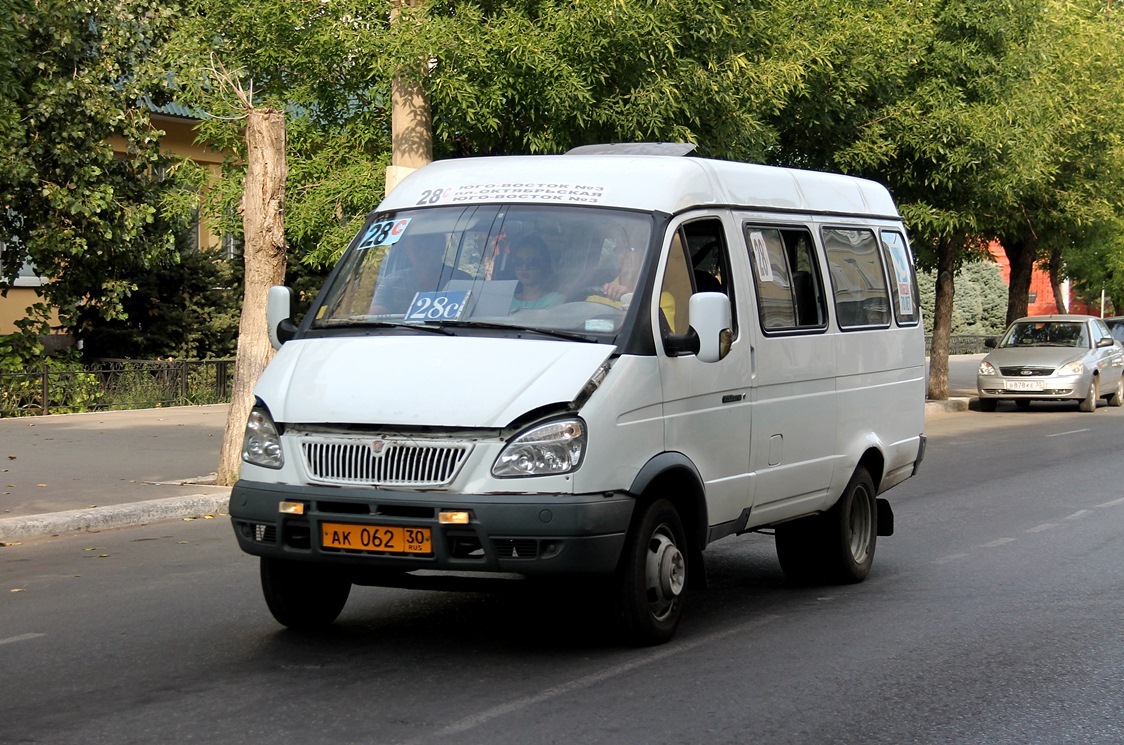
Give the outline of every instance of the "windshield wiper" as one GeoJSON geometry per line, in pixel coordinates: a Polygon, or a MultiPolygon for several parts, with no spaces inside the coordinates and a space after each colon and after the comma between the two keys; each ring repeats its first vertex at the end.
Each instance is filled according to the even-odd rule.
{"type": "Polygon", "coordinates": [[[423,322],[429,327],[442,328],[447,333],[452,333],[446,327],[465,327],[500,330],[528,332],[561,339],[591,343],[598,343],[597,338],[589,335],[569,331],[485,321],[444,321],[435,320],[423,322]]]}
{"type": "Polygon", "coordinates": [[[452,331],[428,323],[422,324],[375,320],[370,320],[363,316],[358,316],[337,321],[324,322],[314,327],[319,329],[358,328],[398,328],[421,331],[445,335],[454,335],[452,331]]]}

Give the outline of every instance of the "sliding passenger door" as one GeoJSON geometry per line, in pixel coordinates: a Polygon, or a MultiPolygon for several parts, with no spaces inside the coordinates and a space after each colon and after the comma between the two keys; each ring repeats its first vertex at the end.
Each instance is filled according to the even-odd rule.
{"type": "Polygon", "coordinates": [[[741,225],[740,247],[748,257],[752,272],[753,304],[751,359],[753,425],[750,456],[756,486],[752,521],[757,524],[821,508],[831,484],[836,448],[837,409],[835,383],[836,368],[835,349],[829,330],[825,283],[811,230],[805,225],[744,220],[741,225]]]}

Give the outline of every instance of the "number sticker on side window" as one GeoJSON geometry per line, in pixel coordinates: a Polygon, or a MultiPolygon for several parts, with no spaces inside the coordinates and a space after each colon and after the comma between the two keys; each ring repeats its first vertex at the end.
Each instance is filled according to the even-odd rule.
{"type": "Polygon", "coordinates": [[[410,218],[403,219],[374,222],[368,228],[358,246],[358,251],[375,246],[386,246],[393,245],[401,238],[410,222],[410,218]]]}
{"type": "Polygon", "coordinates": [[[406,315],[404,320],[417,322],[449,320],[457,320],[464,310],[470,295],[469,291],[445,291],[441,292],[419,292],[415,295],[409,311],[406,315]]]}

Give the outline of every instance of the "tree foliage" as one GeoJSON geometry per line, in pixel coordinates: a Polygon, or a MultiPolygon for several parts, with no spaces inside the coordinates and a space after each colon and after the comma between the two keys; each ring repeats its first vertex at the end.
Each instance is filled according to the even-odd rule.
{"type": "Polygon", "coordinates": [[[4,244],[0,274],[10,282],[27,260],[51,280],[41,290],[67,327],[73,327],[80,312],[100,319],[122,319],[125,300],[135,288],[137,277],[175,258],[173,242],[174,224],[160,218],[161,195],[179,187],[164,175],[168,162],[158,151],[159,132],[152,127],[145,97],[162,95],[166,78],[147,62],[171,29],[174,14],[161,0],[8,0],[0,8],[5,57],[0,69],[0,240],[4,244]],[[115,157],[113,142],[120,145],[125,157],[115,157]]]}

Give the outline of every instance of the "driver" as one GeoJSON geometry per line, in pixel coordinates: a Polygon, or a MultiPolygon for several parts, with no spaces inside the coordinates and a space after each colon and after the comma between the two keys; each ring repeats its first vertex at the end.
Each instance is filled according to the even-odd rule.
{"type": "Polygon", "coordinates": [[[402,240],[401,244],[405,252],[406,262],[399,261],[397,269],[385,276],[379,276],[371,303],[370,314],[406,314],[417,292],[437,291],[446,281],[456,279],[471,279],[470,275],[464,271],[447,266],[444,262],[447,244],[445,233],[419,234],[402,240]]]}

